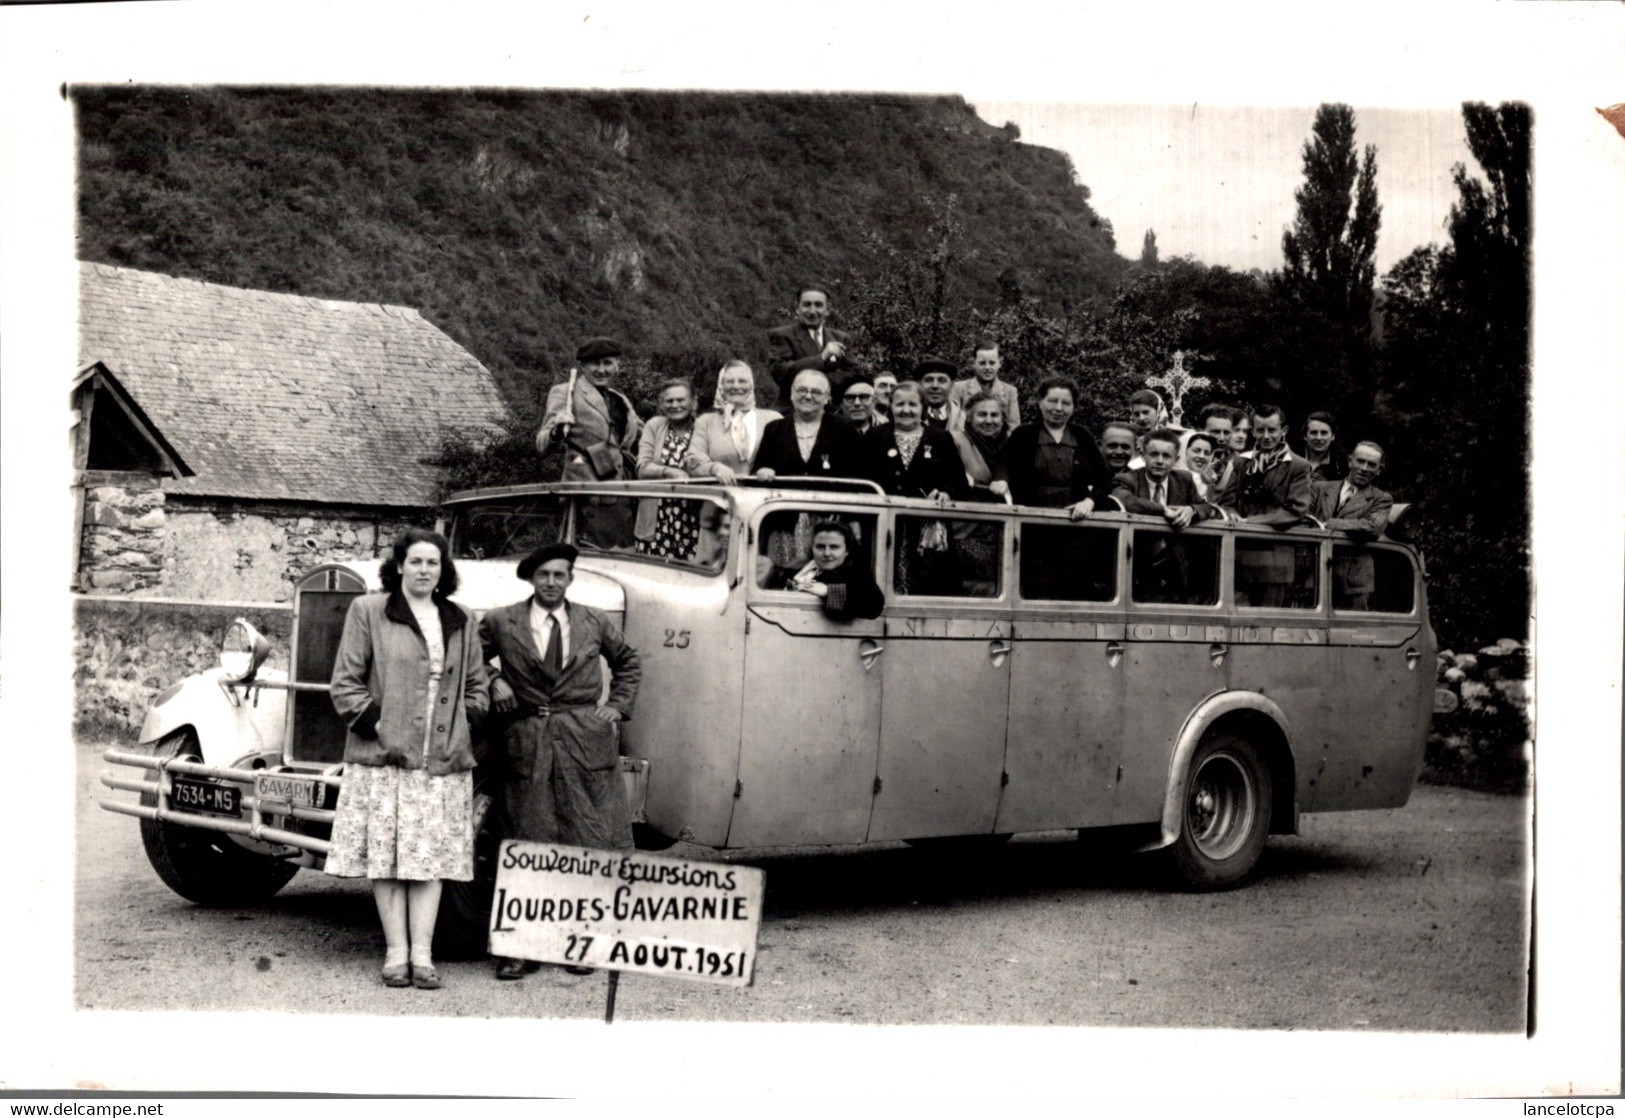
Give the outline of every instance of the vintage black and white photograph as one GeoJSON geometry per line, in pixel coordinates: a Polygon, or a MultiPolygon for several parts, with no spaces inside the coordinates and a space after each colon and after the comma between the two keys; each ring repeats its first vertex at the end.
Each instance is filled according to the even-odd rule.
{"type": "MultiPolygon", "coordinates": [[[[67,660],[49,784],[29,790],[30,811],[70,803],[53,1016],[134,1038],[178,1019],[330,1055],[308,1090],[520,1095],[601,1093],[577,1071],[341,1067],[322,1035],[536,1037],[589,1049],[603,1038],[725,1035],[757,1048],[924,1038],[1057,1050],[1096,1036],[1154,1078],[1153,1037],[1241,1052],[1332,1040],[1388,1065],[1384,1076],[1226,1071],[1228,1095],[1590,1094],[1619,1087],[1588,1064],[1572,1087],[1515,1074],[1574,1012],[1618,1030],[1618,957],[1589,961],[1601,1009],[1541,995],[1535,897],[1575,887],[1537,857],[1537,789],[1589,732],[1535,704],[1559,631],[1535,628],[1561,566],[1538,540],[1537,398],[1564,375],[1534,344],[1536,303],[1567,289],[1534,269],[1576,234],[1535,214],[1564,144],[1622,143],[1609,117],[1514,82],[1429,85],[1400,97],[1344,80],[1201,98],[1022,80],[1012,58],[1003,79],[672,81],[629,75],[286,72],[64,73],[54,118],[71,233],[46,274],[65,281],[72,370],[40,364],[53,435],[21,454],[7,422],[6,479],[53,455],[48,590],[67,660]],[[1442,1063],[1465,1044],[1483,1065],[1468,1075],[1442,1063]]],[[[307,1090],[290,1067],[171,1064],[109,1089],[307,1090]]],[[[1617,897],[1618,717],[1596,737],[1600,872],[1617,897]]],[[[5,1086],[56,1086],[72,1059],[5,1072],[5,1086]]],[[[1617,514],[1617,436],[1598,450],[1605,514],[1617,514]]],[[[13,639],[23,597],[8,552],[5,608],[13,639]]],[[[1618,395],[1561,404],[1582,428],[1618,395]]],[[[1129,1081],[1059,1088],[1078,1097],[1135,1092],[1129,1081]]]]}

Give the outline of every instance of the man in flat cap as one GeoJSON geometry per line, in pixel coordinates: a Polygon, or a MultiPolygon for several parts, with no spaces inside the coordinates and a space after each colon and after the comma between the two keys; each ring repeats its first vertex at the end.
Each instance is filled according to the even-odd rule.
{"type": "Polygon", "coordinates": [[[620,367],[621,349],[610,337],[594,337],[583,343],[576,352],[577,365],[565,383],[555,384],[548,391],[544,419],[536,437],[537,452],[545,454],[555,438],[564,441],[567,459],[563,481],[606,480],[631,476],[628,458],[635,455],[642,424],[627,396],[611,385],[620,367]]]}
{"type": "Polygon", "coordinates": [[[822,372],[829,378],[833,399],[839,399],[855,367],[846,352],[851,341],[846,333],[826,325],[829,312],[828,292],[817,286],[805,284],[796,292],[796,323],[772,329],[768,334],[771,374],[778,392],[778,402],[784,411],[790,402],[792,383],[797,373],[809,369],[822,372]]]}
{"type": "Polygon", "coordinates": [[[917,363],[914,372],[915,379],[920,383],[923,404],[922,425],[952,433],[962,431],[964,425],[961,405],[950,397],[957,368],[953,363],[939,358],[931,357],[917,363]]]}
{"type": "MultiPolygon", "coordinates": [[[[619,766],[617,723],[630,717],[641,678],[640,659],[611,619],[600,610],[565,601],[578,551],[572,545],[561,543],[540,546],[519,563],[517,575],[533,587],[530,598],[486,612],[479,625],[484,656],[501,660],[493,679],[492,696],[495,710],[509,720],[503,737],[509,769],[505,800],[514,838],[603,849],[633,850],[630,811],[619,766]],[[607,698],[603,698],[604,684],[600,657],[611,671],[607,698]]],[[[498,959],[497,978],[516,980],[536,966],[517,959],[498,959]]]]}

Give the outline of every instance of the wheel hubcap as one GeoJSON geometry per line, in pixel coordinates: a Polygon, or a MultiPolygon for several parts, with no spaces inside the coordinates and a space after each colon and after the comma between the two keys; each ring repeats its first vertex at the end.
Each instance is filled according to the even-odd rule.
{"type": "Polygon", "coordinates": [[[1252,829],[1257,806],[1257,793],[1251,774],[1236,758],[1227,753],[1216,753],[1203,761],[1192,779],[1186,814],[1186,827],[1197,849],[1207,858],[1218,861],[1234,856],[1245,844],[1252,829]]]}

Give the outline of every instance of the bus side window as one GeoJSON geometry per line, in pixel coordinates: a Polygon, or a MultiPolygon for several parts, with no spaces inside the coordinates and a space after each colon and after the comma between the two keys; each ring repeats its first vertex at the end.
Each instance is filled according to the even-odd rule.
{"type": "Polygon", "coordinates": [[[1186,536],[1175,532],[1139,529],[1134,532],[1131,586],[1133,600],[1137,603],[1211,605],[1218,601],[1221,539],[1213,536],[1186,536]]]}
{"type": "Polygon", "coordinates": [[[811,561],[813,530],[818,523],[831,520],[843,523],[851,530],[857,543],[857,553],[847,561],[873,569],[874,540],[876,518],[872,515],[857,515],[831,510],[808,510],[787,509],[773,511],[763,518],[758,538],[758,550],[754,558],[756,583],[762,589],[785,590],[796,574],[811,561]]]}
{"type": "Polygon", "coordinates": [[[1282,541],[1237,537],[1236,542],[1235,568],[1236,606],[1313,610],[1319,601],[1319,544],[1315,542],[1282,541]]]}
{"type": "Polygon", "coordinates": [[[925,516],[899,515],[896,519],[896,539],[893,587],[898,595],[968,598],[998,598],[1002,592],[1003,524],[987,520],[959,520],[925,516]]]}
{"type": "Polygon", "coordinates": [[[1414,607],[1415,572],[1409,558],[1402,552],[1334,544],[1332,562],[1333,609],[1342,611],[1359,612],[1410,613],[1414,607]]]}
{"type": "Polygon", "coordinates": [[[1095,527],[1050,522],[1021,524],[1020,541],[1020,594],[1026,600],[1077,601],[1112,601],[1116,596],[1118,530],[1114,527],[1095,527]]]}

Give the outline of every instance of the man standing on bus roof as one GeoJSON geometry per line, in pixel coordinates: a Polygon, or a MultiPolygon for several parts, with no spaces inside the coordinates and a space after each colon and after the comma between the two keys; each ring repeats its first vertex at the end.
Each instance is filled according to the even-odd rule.
{"type": "Polygon", "coordinates": [[[1002,363],[998,343],[990,339],[984,339],[977,344],[973,354],[972,377],[955,381],[949,395],[950,404],[959,409],[961,424],[959,429],[963,430],[963,409],[970,398],[981,393],[991,395],[1002,404],[1006,434],[1010,434],[1020,422],[1019,393],[1014,385],[999,379],[1002,363]]]}
{"type": "Polygon", "coordinates": [[[612,386],[619,371],[622,350],[613,339],[598,336],[583,343],[576,351],[577,367],[565,382],[551,386],[547,397],[544,418],[536,438],[538,453],[545,454],[556,437],[564,442],[568,459],[562,479],[577,481],[606,480],[632,476],[628,458],[635,455],[642,424],[629,398],[612,386]]]}
{"type": "Polygon", "coordinates": [[[828,293],[821,287],[806,283],[797,291],[796,322],[768,331],[770,373],[778,391],[778,402],[788,407],[794,376],[801,371],[811,369],[823,372],[829,377],[835,398],[839,398],[854,366],[847,354],[850,340],[847,334],[826,324],[830,311],[828,293]]]}
{"type": "MultiPolygon", "coordinates": [[[[518,576],[532,585],[530,598],[487,612],[478,625],[485,659],[500,658],[500,670],[493,678],[493,711],[509,720],[503,737],[507,761],[506,803],[513,838],[621,851],[634,849],[629,807],[619,766],[617,723],[630,718],[641,677],[640,658],[610,618],[600,610],[565,601],[578,552],[570,543],[539,546],[518,564],[518,576]],[[600,657],[610,666],[609,695],[602,703],[603,679],[600,657]]],[[[518,959],[499,959],[496,977],[511,981],[536,968],[518,959]]]]}

